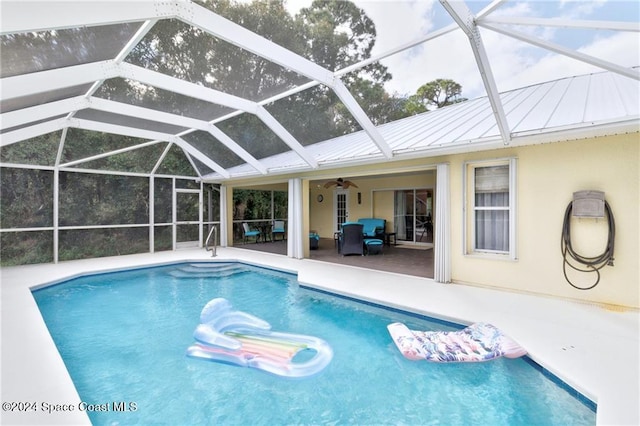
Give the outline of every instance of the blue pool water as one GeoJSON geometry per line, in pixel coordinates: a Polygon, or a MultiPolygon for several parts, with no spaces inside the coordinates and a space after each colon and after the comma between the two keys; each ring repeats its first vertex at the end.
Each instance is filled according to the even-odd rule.
{"type": "Polygon", "coordinates": [[[32,292],[81,398],[91,408],[110,410],[88,412],[93,424],[243,424],[342,424],[553,425],[595,425],[595,412],[524,359],[501,359],[485,363],[443,364],[410,361],[402,357],[388,335],[386,325],[397,320],[420,330],[453,330],[453,325],[333,296],[298,286],[294,275],[238,264],[198,264],[174,265],[83,277],[32,292]],[[255,370],[185,357],[203,305],[215,297],[226,297],[237,310],[245,311],[270,322],[273,330],[316,336],[327,341],[333,348],[335,358],[321,374],[305,379],[286,379],[255,370]]]}

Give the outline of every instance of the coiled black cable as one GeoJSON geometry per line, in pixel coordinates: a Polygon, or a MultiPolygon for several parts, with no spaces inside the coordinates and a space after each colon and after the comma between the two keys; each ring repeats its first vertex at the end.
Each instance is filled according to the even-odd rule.
{"type": "Polygon", "coordinates": [[[569,204],[565,212],[562,234],[561,247],[563,258],[563,271],[565,278],[570,285],[579,290],[589,290],[595,287],[600,282],[600,269],[607,265],[614,266],[615,221],[611,209],[608,203],[605,200],[605,211],[608,223],[608,237],[606,247],[603,253],[594,257],[589,257],[583,256],[574,251],[571,241],[571,232],[570,224],[572,209],[572,203],[569,204]],[[567,274],[567,264],[573,269],[582,272],[597,272],[597,279],[594,284],[588,287],[580,287],[571,282],[567,274]],[[575,266],[567,259],[569,257],[580,264],[585,266],[585,270],[575,266]]]}

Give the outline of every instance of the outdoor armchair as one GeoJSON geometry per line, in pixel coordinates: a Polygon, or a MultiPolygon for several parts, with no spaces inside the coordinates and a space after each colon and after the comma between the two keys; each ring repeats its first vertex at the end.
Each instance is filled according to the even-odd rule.
{"type": "Polygon", "coordinates": [[[260,231],[258,230],[251,230],[248,223],[244,222],[242,224],[244,236],[244,241],[245,245],[248,241],[248,237],[255,237],[255,242],[257,243],[260,237],[260,231]]]}
{"type": "Polygon", "coordinates": [[[364,255],[364,243],[363,226],[361,223],[347,222],[342,225],[342,232],[340,238],[340,251],[343,256],[353,254],[364,255]]]}
{"type": "Polygon", "coordinates": [[[285,222],[282,220],[275,220],[273,225],[272,232],[272,238],[274,242],[275,240],[276,235],[281,235],[283,240],[287,238],[286,237],[285,222]]]}

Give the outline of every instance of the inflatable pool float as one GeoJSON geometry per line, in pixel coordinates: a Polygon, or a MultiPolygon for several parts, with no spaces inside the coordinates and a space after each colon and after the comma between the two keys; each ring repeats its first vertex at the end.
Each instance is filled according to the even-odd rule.
{"type": "Polygon", "coordinates": [[[207,303],[201,312],[199,324],[194,333],[195,343],[187,349],[187,356],[245,367],[256,368],[279,376],[292,377],[307,377],[319,373],[329,364],[333,356],[332,348],[324,340],[311,336],[271,331],[269,323],[255,316],[239,311],[233,311],[231,303],[223,298],[216,298],[207,303]]]}
{"type": "Polygon", "coordinates": [[[405,325],[401,323],[392,323],[387,327],[392,338],[402,355],[411,360],[425,360],[435,362],[478,362],[492,360],[503,356],[509,358],[516,358],[526,355],[527,351],[493,325],[485,323],[476,323],[462,330],[450,332],[440,331],[419,331],[411,330],[405,325]]]}

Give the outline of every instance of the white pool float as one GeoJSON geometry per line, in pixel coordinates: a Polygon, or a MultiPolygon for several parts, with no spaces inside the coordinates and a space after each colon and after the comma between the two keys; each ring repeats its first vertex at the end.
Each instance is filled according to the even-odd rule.
{"type": "Polygon", "coordinates": [[[231,303],[223,298],[216,298],[207,303],[201,313],[200,322],[194,333],[195,343],[187,349],[187,356],[245,367],[256,368],[279,376],[292,377],[309,377],[322,371],[332,360],[333,352],[328,343],[319,338],[311,336],[271,331],[269,323],[255,316],[239,311],[233,311],[231,303]],[[307,357],[301,354],[306,352],[310,352],[307,357]]]}

